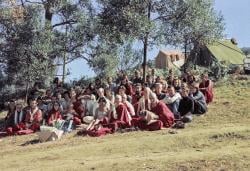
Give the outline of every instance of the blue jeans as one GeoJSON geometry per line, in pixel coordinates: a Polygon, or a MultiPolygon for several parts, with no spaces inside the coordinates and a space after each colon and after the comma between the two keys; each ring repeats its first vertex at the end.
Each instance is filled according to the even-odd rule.
{"type": "Polygon", "coordinates": [[[178,115],[178,111],[180,100],[179,99],[170,104],[167,104],[168,108],[171,110],[175,117],[176,118],[178,118],[179,114],[178,115]]]}

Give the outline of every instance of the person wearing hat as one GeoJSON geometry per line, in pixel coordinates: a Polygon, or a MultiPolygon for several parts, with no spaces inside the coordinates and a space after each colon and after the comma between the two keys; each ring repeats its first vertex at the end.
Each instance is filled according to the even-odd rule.
{"type": "Polygon", "coordinates": [[[194,103],[194,109],[193,114],[203,114],[207,112],[207,106],[206,102],[205,97],[201,91],[199,89],[199,83],[193,83],[191,87],[191,91],[190,96],[194,103]]]}

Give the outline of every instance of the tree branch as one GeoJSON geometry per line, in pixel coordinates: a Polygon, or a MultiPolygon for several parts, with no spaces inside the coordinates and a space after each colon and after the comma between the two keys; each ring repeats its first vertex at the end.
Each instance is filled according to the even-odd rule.
{"type": "Polygon", "coordinates": [[[45,5],[44,4],[44,2],[35,2],[27,0],[25,0],[26,3],[37,4],[45,5]]]}
{"type": "Polygon", "coordinates": [[[77,20],[69,20],[59,23],[55,24],[52,26],[53,28],[56,27],[63,25],[69,24],[73,24],[77,22],[77,20]]]}

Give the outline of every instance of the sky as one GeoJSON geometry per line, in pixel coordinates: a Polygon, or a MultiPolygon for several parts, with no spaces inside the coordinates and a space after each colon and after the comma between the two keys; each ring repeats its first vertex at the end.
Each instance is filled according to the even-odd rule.
{"type": "MultiPolygon", "coordinates": [[[[234,38],[237,40],[239,47],[250,47],[250,9],[249,11],[250,4],[250,0],[215,0],[215,5],[214,7],[217,12],[221,12],[221,13],[224,17],[226,26],[224,27],[226,28],[224,33],[226,37],[226,38],[231,39],[229,38],[234,38]]],[[[66,81],[68,82],[71,80],[79,79],[83,76],[91,77],[95,75],[94,73],[88,66],[84,60],[76,60],[71,63],[67,65],[67,69],[69,69],[71,74],[67,76],[66,81]]],[[[159,48],[155,48],[151,50],[148,54],[148,59],[153,59],[157,54],[161,48],[160,46],[159,48]]],[[[59,69],[58,74],[59,74],[63,73],[61,69],[59,69]]]]}

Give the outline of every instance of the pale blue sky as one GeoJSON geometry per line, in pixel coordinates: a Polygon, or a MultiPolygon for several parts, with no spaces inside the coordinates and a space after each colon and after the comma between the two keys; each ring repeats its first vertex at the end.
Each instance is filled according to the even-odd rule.
{"type": "MultiPolygon", "coordinates": [[[[240,47],[250,47],[250,9],[249,11],[250,4],[250,0],[215,0],[215,8],[218,12],[220,11],[224,17],[226,25],[226,29],[225,32],[226,38],[230,38],[234,37],[237,40],[240,47]]],[[[80,77],[84,75],[89,77],[94,76],[94,73],[87,65],[84,60],[77,60],[67,65],[67,67],[71,73],[72,74],[67,77],[66,81],[82,78],[80,77]]],[[[149,52],[149,56],[147,56],[151,59],[154,58],[157,54],[160,48],[156,48],[149,52]]]]}

